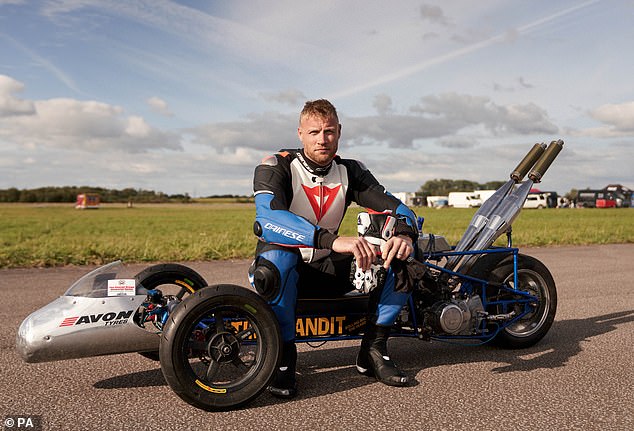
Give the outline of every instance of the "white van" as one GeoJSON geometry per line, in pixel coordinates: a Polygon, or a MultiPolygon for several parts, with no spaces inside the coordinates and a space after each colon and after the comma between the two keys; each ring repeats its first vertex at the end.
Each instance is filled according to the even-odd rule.
{"type": "Polygon", "coordinates": [[[481,202],[483,203],[493,195],[497,190],[475,190],[474,193],[476,195],[480,198],[481,202]]]}
{"type": "Polygon", "coordinates": [[[481,206],[482,202],[479,196],[473,192],[450,192],[448,195],[448,205],[457,208],[468,208],[477,207],[481,206]]]}
{"type": "Polygon", "coordinates": [[[545,194],[529,194],[526,199],[524,203],[523,208],[535,208],[540,209],[548,207],[546,196],[545,194]]]}
{"type": "Polygon", "coordinates": [[[427,206],[430,207],[438,208],[443,207],[448,205],[448,196],[428,196],[427,199],[427,206]]]}

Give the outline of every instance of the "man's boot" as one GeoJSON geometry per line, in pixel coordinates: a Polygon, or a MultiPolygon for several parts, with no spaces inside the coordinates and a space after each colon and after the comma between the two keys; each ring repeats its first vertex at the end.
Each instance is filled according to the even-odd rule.
{"type": "Polygon", "coordinates": [[[387,342],[389,335],[390,327],[380,326],[372,324],[368,324],[362,340],[361,347],[356,362],[357,371],[362,374],[376,377],[377,380],[387,385],[394,386],[406,386],[409,382],[409,378],[397,368],[395,364],[389,357],[387,353],[387,342]]]}
{"type": "Polygon", "coordinates": [[[295,342],[284,342],[282,350],[282,357],[278,368],[271,384],[268,388],[268,391],[273,395],[280,398],[293,398],[297,393],[296,371],[297,353],[295,342]]]}

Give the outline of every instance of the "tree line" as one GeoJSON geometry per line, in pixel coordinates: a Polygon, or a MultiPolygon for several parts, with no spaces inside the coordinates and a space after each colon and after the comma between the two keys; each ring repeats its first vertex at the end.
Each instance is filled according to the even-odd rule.
{"type": "Polygon", "coordinates": [[[14,188],[4,189],[0,189],[0,202],[37,203],[75,203],[78,194],[84,194],[93,193],[99,195],[102,203],[125,203],[129,202],[140,203],[157,203],[180,202],[189,202],[191,199],[188,194],[174,194],[170,195],[150,190],[127,188],[120,190],[86,186],[67,186],[63,187],[43,187],[32,189],[20,189],[14,188]]]}
{"type": "MultiPolygon", "coordinates": [[[[86,186],[66,186],[64,187],[44,187],[32,189],[20,189],[14,188],[0,189],[0,202],[45,203],[50,202],[67,203],[74,203],[78,194],[87,193],[95,193],[100,195],[101,202],[108,203],[125,203],[129,202],[140,203],[148,203],[191,202],[191,197],[187,194],[167,194],[150,190],[127,188],[120,190],[86,186]]],[[[445,196],[452,192],[462,192],[478,190],[496,190],[506,181],[491,181],[482,183],[461,179],[457,180],[449,179],[434,179],[426,182],[420,187],[416,194],[423,197],[432,196],[445,196]]],[[[229,195],[214,195],[209,198],[248,198],[244,196],[229,195]]],[[[568,195],[572,198],[576,197],[577,191],[573,189],[568,195]]]]}

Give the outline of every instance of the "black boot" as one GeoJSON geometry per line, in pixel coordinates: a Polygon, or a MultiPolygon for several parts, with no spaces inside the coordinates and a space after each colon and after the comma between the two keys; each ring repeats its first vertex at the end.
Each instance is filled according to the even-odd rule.
{"type": "Polygon", "coordinates": [[[283,344],[281,361],[271,384],[268,388],[268,391],[273,395],[280,398],[293,398],[297,393],[296,373],[297,353],[295,342],[287,342],[283,344]]]}
{"type": "Polygon", "coordinates": [[[362,340],[361,347],[356,362],[357,371],[362,374],[375,377],[379,381],[387,385],[394,386],[406,386],[409,382],[409,378],[397,368],[395,364],[389,357],[387,353],[387,341],[389,336],[390,328],[388,327],[368,324],[362,340]]]}

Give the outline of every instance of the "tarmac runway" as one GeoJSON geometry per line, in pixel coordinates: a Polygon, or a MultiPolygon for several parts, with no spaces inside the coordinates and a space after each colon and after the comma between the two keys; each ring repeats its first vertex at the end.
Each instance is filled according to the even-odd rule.
{"type": "MultiPolygon", "coordinates": [[[[234,430],[307,429],[332,430],[352,429],[473,430],[634,430],[634,244],[522,249],[523,253],[539,258],[551,270],[557,285],[559,302],[555,322],[544,340],[527,350],[504,350],[488,346],[468,347],[409,339],[390,340],[391,356],[416,382],[408,388],[390,388],[358,374],[353,367],[359,341],[331,342],[317,348],[299,344],[299,397],[283,402],[265,393],[242,410],[214,413],[201,411],[180,400],[165,383],[158,363],[134,353],[26,365],[15,352],[17,326],[27,315],[61,295],[74,281],[94,267],[0,270],[0,320],[4,330],[0,336],[0,413],[5,429],[22,429],[11,418],[34,416],[44,430],[142,430],[211,429],[234,430]]],[[[247,261],[195,262],[187,264],[201,273],[210,283],[227,282],[246,285],[247,261]]],[[[129,265],[125,269],[131,276],[150,265],[129,265]]]]}

